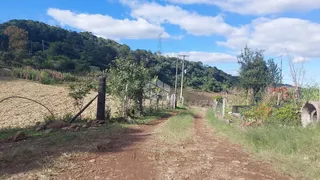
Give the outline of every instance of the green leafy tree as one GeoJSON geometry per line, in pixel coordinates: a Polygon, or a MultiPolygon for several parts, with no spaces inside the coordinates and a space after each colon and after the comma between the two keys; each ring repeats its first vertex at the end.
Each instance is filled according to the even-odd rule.
{"type": "Polygon", "coordinates": [[[135,104],[137,105],[139,114],[143,114],[143,99],[145,91],[144,87],[145,87],[150,80],[150,75],[149,70],[145,68],[143,63],[138,63],[131,58],[125,59],[119,58],[114,61],[114,63],[108,71],[108,75],[107,88],[110,93],[118,98],[123,102],[127,99],[132,99],[135,104]]]}
{"type": "MultiPolygon", "coordinates": [[[[7,66],[16,64],[20,66],[31,66],[37,69],[47,69],[78,73],[85,76],[88,71],[93,69],[104,70],[114,63],[114,59],[118,58],[125,59],[130,59],[137,63],[143,63],[145,68],[148,68],[151,77],[156,76],[162,81],[170,86],[174,86],[176,69],[176,64],[177,58],[171,57],[159,56],[149,51],[139,49],[137,50],[131,50],[129,46],[115,42],[115,41],[98,37],[89,32],[78,32],[66,30],[59,27],[48,25],[40,22],[28,20],[11,20],[0,24],[0,61],[7,66]],[[9,31],[6,33],[12,35],[11,42],[23,42],[10,44],[10,37],[4,33],[6,29],[13,26],[16,27],[14,31],[9,31]],[[20,49],[23,48],[25,53],[17,53],[12,49],[20,49]],[[23,36],[16,33],[18,28],[22,32],[23,36]],[[17,36],[22,38],[12,38],[17,36]],[[26,54],[27,51],[31,53],[26,54]]],[[[228,74],[215,67],[211,67],[199,62],[194,62],[185,60],[185,67],[187,71],[184,80],[184,85],[193,89],[204,89],[208,91],[218,91],[238,84],[239,78],[228,74]]],[[[179,65],[178,74],[181,75],[181,65],[179,65]]]]}
{"type": "Polygon", "coordinates": [[[280,70],[277,65],[274,61],[273,59],[269,59],[267,64],[268,66],[269,82],[272,87],[276,87],[278,85],[282,83],[282,79],[280,70]]]}
{"type": "Polygon", "coordinates": [[[240,82],[242,86],[247,92],[252,89],[255,103],[257,103],[261,98],[261,94],[269,84],[270,80],[267,63],[265,62],[262,50],[253,51],[247,47],[245,47],[241,54],[238,57],[238,62],[240,65],[240,82]]]}

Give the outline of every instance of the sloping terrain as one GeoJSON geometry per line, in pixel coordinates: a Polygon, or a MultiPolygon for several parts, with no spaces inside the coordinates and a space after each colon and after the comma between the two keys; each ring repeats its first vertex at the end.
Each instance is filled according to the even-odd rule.
{"type": "MultiPolygon", "coordinates": [[[[24,80],[8,79],[0,79],[0,100],[7,97],[14,96],[20,96],[28,98],[35,100],[49,108],[53,112],[55,116],[62,116],[68,113],[76,114],[79,110],[73,106],[73,99],[68,96],[69,91],[67,86],[61,86],[45,85],[29,81],[24,80]]],[[[17,127],[23,127],[35,125],[36,122],[40,122],[44,120],[45,116],[50,115],[48,111],[43,107],[33,102],[27,100],[21,99],[10,99],[0,103],[0,128],[17,127]]],[[[83,114],[83,117],[94,118],[96,111],[96,101],[94,101],[83,114]]],[[[95,97],[97,93],[93,92],[85,98],[85,104],[95,97]]],[[[109,99],[108,103],[112,102],[109,99]]]]}

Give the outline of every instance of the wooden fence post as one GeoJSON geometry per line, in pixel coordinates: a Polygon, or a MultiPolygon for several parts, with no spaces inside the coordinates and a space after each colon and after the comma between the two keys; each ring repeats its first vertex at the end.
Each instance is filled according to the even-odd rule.
{"type": "Polygon", "coordinates": [[[106,99],[105,101],[106,93],[106,77],[104,76],[100,76],[99,79],[98,96],[97,106],[97,110],[96,119],[99,120],[105,120],[105,105],[106,99]]]}

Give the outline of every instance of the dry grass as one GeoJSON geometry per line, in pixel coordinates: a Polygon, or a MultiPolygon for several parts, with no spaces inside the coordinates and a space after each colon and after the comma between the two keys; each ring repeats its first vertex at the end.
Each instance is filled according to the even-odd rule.
{"type": "MultiPolygon", "coordinates": [[[[69,91],[67,86],[59,86],[45,85],[29,81],[24,80],[6,79],[2,78],[0,81],[0,99],[2,99],[11,96],[21,96],[33,99],[43,104],[49,108],[57,116],[62,116],[68,113],[76,114],[79,111],[74,107],[73,103],[73,99],[68,96],[69,91]]],[[[19,127],[25,127],[34,125],[37,122],[43,121],[45,116],[49,115],[46,109],[30,101],[25,100],[21,99],[10,99],[1,103],[0,114],[0,128],[19,127]]],[[[82,117],[89,118],[94,118],[96,113],[96,101],[94,101],[84,113],[82,117]]],[[[98,93],[93,92],[85,98],[85,103],[89,102],[98,93]]],[[[115,102],[114,104],[111,100],[107,100],[107,105],[115,107],[115,102]]],[[[111,113],[114,113],[117,109],[113,108],[111,113]]]]}

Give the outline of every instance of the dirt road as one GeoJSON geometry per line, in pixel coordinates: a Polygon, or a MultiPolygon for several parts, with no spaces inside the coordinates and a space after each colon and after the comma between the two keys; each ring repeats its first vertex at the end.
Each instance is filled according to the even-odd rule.
{"type": "Polygon", "coordinates": [[[166,122],[164,119],[156,121],[154,124],[137,126],[137,131],[128,131],[115,138],[109,143],[100,145],[101,152],[94,154],[90,154],[72,159],[72,162],[75,166],[61,174],[58,179],[119,179],[123,180],[128,179],[136,180],[167,179],[188,179],[192,180],[199,179],[236,179],[240,180],[249,179],[261,180],[268,179],[291,179],[274,171],[270,165],[265,163],[254,160],[237,145],[235,145],[214,136],[214,131],[208,125],[206,121],[203,117],[203,109],[195,118],[193,122],[193,127],[190,128],[191,138],[185,141],[169,145],[159,140],[158,135],[166,122]],[[122,146],[135,139],[140,137],[140,141],[129,146],[122,146]],[[119,149],[118,146],[125,147],[115,152],[111,149],[119,149]]]}

